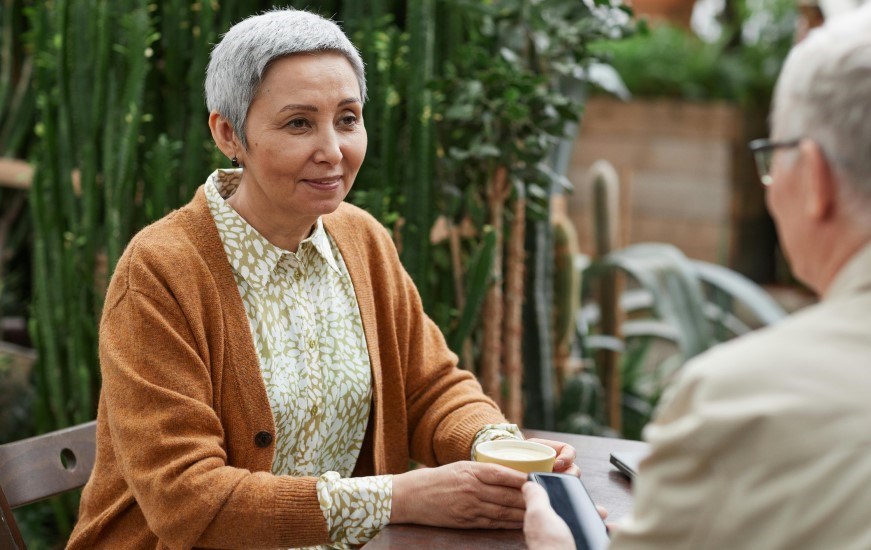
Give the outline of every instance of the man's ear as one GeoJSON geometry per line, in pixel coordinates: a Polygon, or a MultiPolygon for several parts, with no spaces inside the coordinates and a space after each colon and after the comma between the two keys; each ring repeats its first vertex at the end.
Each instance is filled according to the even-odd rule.
{"type": "Polygon", "coordinates": [[[831,164],[818,144],[810,140],[804,140],[800,146],[802,154],[805,158],[807,171],[806,175],[807,179],[806,212],[813,220],[824,221],[828,219],[834,214],[838,195],[838,182],[831,164]]]}
{"type": "Polygon", "coordinates": [[[214,141],[217,146],[227,158],[233,158],[237,156],[242,149],[239,143],[233,127],[229,120],[224,117],[216,111],[212,111],[209,116],[209,126],[214,141]]]}

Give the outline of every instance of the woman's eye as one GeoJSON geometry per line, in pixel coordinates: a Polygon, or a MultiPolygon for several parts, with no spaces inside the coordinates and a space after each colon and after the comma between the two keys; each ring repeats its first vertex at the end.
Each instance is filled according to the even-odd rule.
{"type": "Polygon", "coordinates": [[[293,119],[288,122],[286,126],[293,129],[304,129],[309,127],[309,124],[307,120],[302,118],[296,118],[298,119],[293,119]]]}
{"type": "Polygon", "coordinates": [[[357,119],[356,115],[345,115],[340,119],[340,123],[344,126],[352,126],[356,124],[357,124],[358,119],[357,119]]]}

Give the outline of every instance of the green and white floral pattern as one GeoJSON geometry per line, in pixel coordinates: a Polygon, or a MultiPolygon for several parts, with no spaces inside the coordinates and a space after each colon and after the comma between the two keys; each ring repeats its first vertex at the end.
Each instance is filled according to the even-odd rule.
{"type": "Polygon", "coordinates": [[[471,461],[476,460],[476,449],[479,444],[489,441],[501,439],[524,439],[522,434],[516,424],[489,424],[484,426],[476,435],[473,441],[471,453],[471,461]]]}

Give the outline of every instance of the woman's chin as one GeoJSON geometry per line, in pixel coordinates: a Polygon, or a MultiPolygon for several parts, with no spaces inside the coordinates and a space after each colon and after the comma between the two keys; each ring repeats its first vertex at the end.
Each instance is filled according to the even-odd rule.
{"type": "Polygon", "coordinates": [[[304,207],[298,203],[295,204],[293,210],[315,218],[333,213],[340,205],[344,198],[344,194],[338,194],[330,197],[307,201],[304,207]]]}

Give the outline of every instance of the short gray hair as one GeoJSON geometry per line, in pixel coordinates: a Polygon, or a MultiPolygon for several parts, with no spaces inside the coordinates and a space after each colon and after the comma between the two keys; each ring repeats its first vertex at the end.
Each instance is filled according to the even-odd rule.
{"type": "MultiPolygon", "coordinates": [[[[843,199],[860,199],[858,207],[867,208],[871,201],[871,1],[863,6],[831,19],[824,26],[812,31],[804,41],[796,46],[787,58],[776,87],[772,122],[777,139],[809,138],[819,145],[835,171],[843,182],[843,199]]],[[[854,200],[847,200],[846,205],[854,204],[854,200]]],[[[866,210],[862,217],[870,217],[866,210]]]]}
{"type": "Polygon", "coordinates": [[[366,88],[364,64],[358,51],[335,22],[306,11],[289,8],[273,10],[245,19],[230,28],[212,50],[205,81],[205,97],[208,111],[216,111],[228,120],[245,148],[247,144],[245,126],[248,110],[257,93],[265,72],[272,61],[286,55],[332,52],[344,55],[350,63],[358,81],[362,101],[366,100],[366,88]]]}

